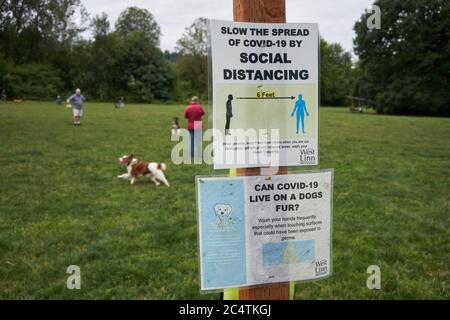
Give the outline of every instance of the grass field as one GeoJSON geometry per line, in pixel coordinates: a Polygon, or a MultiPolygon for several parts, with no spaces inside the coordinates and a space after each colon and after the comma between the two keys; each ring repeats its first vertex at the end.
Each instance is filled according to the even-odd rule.
{"type": "MultiPolygon", "coordinates": [[[[219,294],[199,294],[194,175],[211,173],[207,165],[173,165],[169,159],[173,144],[170,140],[171,117],[182,117],[183,106],[149,105],[129,105],[123,110],[115,110],[111,104],[86,104],[83,126],[72,127],[70,110],[50,103],[0,104],[0,299],[219,299],[219,294]],[[116,160],[121,154],[134,152],[139,159],[165,162],[168,166],[167,175],[171,188],[156,187],[149,181],[139,180],[135,186],[115,178],[125,170],[116,160]],[[73,264],[81,266],[82,290],[67,290],[66,285],[66,267],[73,264]]],[[[423,299],[449,299],[450,257],[449,205],[450,185],[450,119],[383,116],[372,114],[350,114],[346,109],[320,108],[320,154],[321,168],[335,168],[333,251],[334,275],[326,280],[299,284],[296,290],[296,299],[423,299]],[[382,290],[368,290],[366,286],[368,265],[380,265],[382,290]]]]}

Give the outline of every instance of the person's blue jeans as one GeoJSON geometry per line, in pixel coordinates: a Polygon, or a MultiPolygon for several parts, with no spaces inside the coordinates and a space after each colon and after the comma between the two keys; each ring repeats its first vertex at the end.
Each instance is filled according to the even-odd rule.
{"type": "Polygon", "coordinates": [[[190,142],[191,160],[198,159],[202,159],[202,130],[200,129],[189,129],[190,137],[190,142]]]}

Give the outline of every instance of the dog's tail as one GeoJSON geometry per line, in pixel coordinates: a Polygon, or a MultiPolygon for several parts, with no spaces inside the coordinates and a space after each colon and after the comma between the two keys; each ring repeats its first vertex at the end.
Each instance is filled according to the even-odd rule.
{"type": "Polygon", "coordinates": [[[163,170],[166,170],[166,164],[164,163],[158,163],[157,168],[157,169],[165,171],[163,170]]]}

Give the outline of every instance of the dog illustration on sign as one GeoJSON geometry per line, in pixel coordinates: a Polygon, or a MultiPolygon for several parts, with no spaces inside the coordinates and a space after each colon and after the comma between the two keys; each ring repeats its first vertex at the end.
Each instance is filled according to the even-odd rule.
{"type": "Polygon", "coordinates": [[[231,205],[227,204],[216,204],[214,207],[216,217],[218,218],[217,226],[221,227],[225,227],[230,225],[234,223],[234,221],[231,215],[233,210],[231,205]]]}

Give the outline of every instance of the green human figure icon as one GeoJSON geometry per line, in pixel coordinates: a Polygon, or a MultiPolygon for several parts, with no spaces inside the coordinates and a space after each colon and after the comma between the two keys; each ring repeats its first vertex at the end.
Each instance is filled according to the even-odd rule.
{"type": "Polygon", "coordinates": [[[309,114],[307,110],[306,103],[303,99],[301,94],[299,94],[298,99],[295,103],[294,109],[293,110],[290,117],[294,117],[294,114],[296,114],[296,134],[300,133],[299,132],[299,128],[300,120],[301,120],[302,129],[302,133],[305,134],[304,122],[305,116],[309,116],[309,114]]]}

